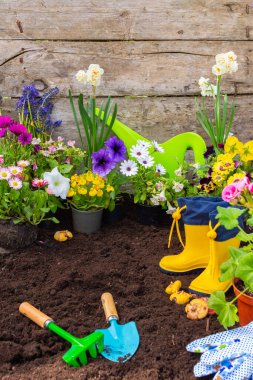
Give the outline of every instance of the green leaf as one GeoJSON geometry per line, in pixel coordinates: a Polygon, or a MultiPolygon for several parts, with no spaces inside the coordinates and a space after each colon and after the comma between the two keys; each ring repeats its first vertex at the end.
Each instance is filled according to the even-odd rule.
{"type": "Polygon", "coordinates": [[[225,296],[224,292],[220,291],[215,291],[211,296],[208,301],[208,306],[213,309],[217,313],[218,317],[218,321],[223,325],[225,329],[232,326],[237,322],[239,321],[239,319],[237,315],[237,310],[236,306],[231,303],[227,302],[225,296]]]}
{"type": "Polygon", "coordinates": [[[49,208],[44,207],[40,208],[40,212],[41,211],[44,213],[48,213],[50,210],[50,208],[49,208]]]}
{"type": "Polygon", "coordinates": [[[57,224],[59,223],[59,220],[57,218],[53,217],[49,219],[51,220],[51,221],[57,224]]]}
{"type": "Polygon", "coordinates": [[[235,272],[239,263],[240,259],[245,255],[245,253],[243,249],[233,247],[229,247],[230,253],[230,258],[220,266],[221,274],[219,281],[223,282],[224,281],[232,280],[235,276],[235,272]]]}
{"type": "Polygon", "coordinates": [[[72,94],[70,90],[69,91],[69,97],[70,103],[74,118],[77,129],[79,136],[82,148],[84,151],[84,146],[83,139],[81,133],[80,127],[77,116],[76,111],[74,105],[72,94]]]}
{"type": "Polygon", "coordinates": [[[59,166],[59,170],[61,174],[66,174],[70,172],[72,170],[73,166],[74,165],[68,164],[64,164],[59,166]]]}
{"type": "Polygon", "coordinates": [[[253,226],[253,215],[251,215],[251,217],[247,219],[247,225],[252,226],[253,226]]]}
{"type": "Polygon", "coordinates": [[[253,233],[247,234],[245,231],[241,230],[240,231],[237,236],[237,238],[244,242],[249,242],[253,241],[253,233]]]}
{"type": "Polygon", "coordinates": [[[220,224],[223,226],[228,230],[230,230],[234,228],[239,226],[238,218],[246,211],[237,208],[231,207],[225,208],[218,206],[217,209],[218,213],[216,217],[216,219],[219,219],[220,224]]]}
{"type": "Polygon", "coordinates": [[[235,272],[235,276],[241,279],[245,284],[245,285],[249,287],[252,292],[253,288],[253,252],[251,252],[244,254],[244,255],[240,260],[237,268],[235,272]]]}

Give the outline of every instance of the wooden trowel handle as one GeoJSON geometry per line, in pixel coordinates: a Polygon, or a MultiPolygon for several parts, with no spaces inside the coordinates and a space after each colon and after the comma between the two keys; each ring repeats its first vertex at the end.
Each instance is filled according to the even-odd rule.
{"type": "Polygon", "coordinates": [[[112,317],[116,318],[118,320],[119,318],[114,301],[111,293],[110,293],[107,292],[102,294],[101,299],[102,303],[106,318],[107,321],[112,317]]]}
{"type": "Polygon", "coordinates": [[[44,328],[47,321],[53,321],[52,318],[51,318],[37,309],[27,302],[23,302],[19,307],[19,309],[20,313],[24,315],[41,327],[44,328]]]}

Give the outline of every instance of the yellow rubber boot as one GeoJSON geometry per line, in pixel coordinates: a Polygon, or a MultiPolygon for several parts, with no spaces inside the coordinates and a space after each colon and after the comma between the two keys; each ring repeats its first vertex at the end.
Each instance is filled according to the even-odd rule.
{"type": "Polygon", "coordinates": [[[209,229],[209,214],[216,209],[218,205],[225,204],[220,197],[207,197],[199,196],[197,197],[187,197],[178,199],[178,209],[172,214],[173,221],[169,236],[169,242],[168,247],[170,248],[171,239],[174,227],[176,227],[178,237],[184,249],[181,253],[168,255],[162,258],[159,264],[161,271],[167,274],[184,274],[188,272],[200,272],[208,265],[210,254],[208,233],[209,229]],[[182,240],[179,227],[179,221],[181,217],[184,223],[185,235],[185,246],[182,240]]]}
{"type": "Polygon", "coordinates": [[[210,259],[208,264],[205,270],[195,279],[191,283],[189,287],[189,291],[201,295],[209,295],[215,291],[220,290],[225,292],[231,287],[232,283],[231,281],[227,281],[221,282],[219,280],[221,273],[220,268],[221,264],[227,260],[230,255],[229,251],[229,247],[233,247],[238,248],[240,244],[240,240],[238,238],[234,237],[224,241],[219,241],[215,240],[217,236],[216,230],[220,227],[219,222],[212,230],[211,221],[210,224],[210,229],[207,235],[209,239],[210,243],[210,259]]]}
{"type": "Polygon", "coordinates": [[[199,225],[201,226],[187,225],[185,223],[184,227],[186,240],[185,241],[185,245],[183,250],[181,253],[174,255],[169,255],[162,258],[159,264],[161,270],[166,273],[170,274],[184,274],[185,272],[194,271],[198,269],[205,269],[209,261],[209,239],[206,237],[209,230],[208,225],[199,225]]]}

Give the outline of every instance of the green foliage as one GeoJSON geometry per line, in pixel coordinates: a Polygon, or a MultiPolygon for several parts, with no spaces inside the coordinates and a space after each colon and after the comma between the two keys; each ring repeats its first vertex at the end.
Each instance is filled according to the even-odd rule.
{"type": "Polygon", "coordinates": [[[97,151],[103,147],[105,142],[109,136],[111,132],[113,125],[117,115],[117,104],[114,105],[113,111],[112,112],[111,100],[109,96],[104,107],[103,101],[101,104],[97,112],[96,107],[96,100],[95,96],[91,97],[89,101],[84,105],[83,93],[78,96],[78,106],[82,124],[83,129],[81,129],[78,119],[71,91],[69,89],[69,97],[71,108],[73,113],[76,126],[79,136],[82,148],[84,150],[86,145],[87,152],[86,165],[90,170],[92,165],[91,158],[92,153],[97,151]]]}
{"type": "Polygon", "coordinates": [[[232,326],[237,322],[239,321],[239,319],[237,313],[237,309],[235,305],[231,302],[227,302],[225,296],[224,292],[220,291],[215,291],[211,296],[208,301],[208,306],[214,310],[218,314],[218,318],[219,322],[223,325],[225,329],[232,326]]]}
{"type": "Polygon", "coordinates": [[[216,217],[216,219],[219,219],[220,224],[224,226],[227,230],[230,230],[234,228],[239,226],[238,218],[244,213],[245,213],[245,210],[237,209],[239,208],[231,207],[225,208],[218,206],[217,209],[218,213],[216,217]]]}

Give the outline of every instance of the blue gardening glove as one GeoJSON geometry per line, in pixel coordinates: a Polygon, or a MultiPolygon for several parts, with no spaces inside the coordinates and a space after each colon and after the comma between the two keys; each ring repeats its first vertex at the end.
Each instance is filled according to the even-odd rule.
{"type": "Polygon", "coordinates": [[[253,373],[253,322],[246,326],[216,334],[211,335],[207,337],[193,341],[187,347],[187,351],[194,352],[203,353],[200,361],[194,368],[194,373],[196,377],[206,376],[216,372],[214,379],[238,380],[251,378],[251,374],[253,373]]]}

